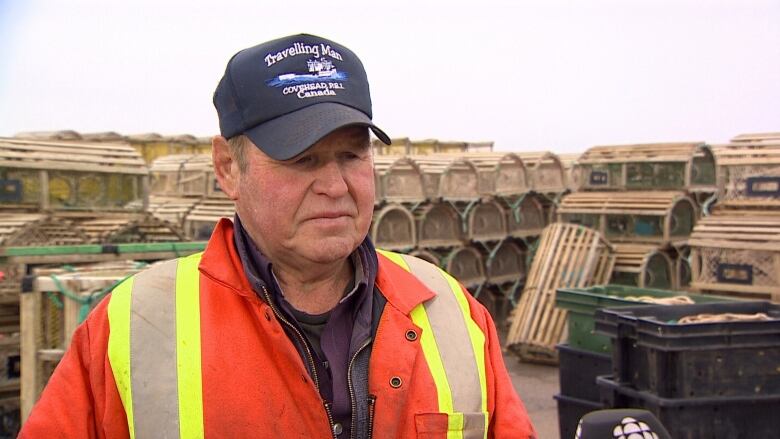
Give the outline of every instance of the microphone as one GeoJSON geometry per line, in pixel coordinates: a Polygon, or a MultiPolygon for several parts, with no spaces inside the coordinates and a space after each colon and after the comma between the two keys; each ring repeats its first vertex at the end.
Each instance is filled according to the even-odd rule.
{"type": "Polygon", "coordinates": [[[609,409],[591,412],[582,417],[577,428],[575,439],[671,439],[669,433],[657,418],[650,411],[637,409],[609,409]]]}

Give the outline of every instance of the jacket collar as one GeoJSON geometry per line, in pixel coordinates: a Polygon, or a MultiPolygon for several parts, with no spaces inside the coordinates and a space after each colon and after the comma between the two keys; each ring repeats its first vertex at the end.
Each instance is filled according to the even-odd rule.
{"type": "MultiPolygon", "coordinates": [[[[234,226],[231,220],[223,218],[217,224],[208,242],[199,266],[200,272],[217,282],[235,291],[241,295],[255,299],[256,296],[243,270],[243,266],[234,241],[234,226]]],[[[379,265],[375,284],[390,305],[396,308],[407,316],[415,306],[433,297],[435,294],[429,290],[412,275],[402,268],[381,255],[377,254],[379,265]]]]}

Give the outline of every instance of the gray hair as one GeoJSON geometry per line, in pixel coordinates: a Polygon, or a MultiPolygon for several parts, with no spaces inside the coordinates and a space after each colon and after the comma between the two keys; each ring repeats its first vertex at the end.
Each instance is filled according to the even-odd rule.
{"type": "Polygon", "coordinates": [[[242,134],[230,138],[227,141],[232,155],[237,162],[239,167],[240,172],[245,172],[248,165],[245,154],[245,149],[249,141],[248,137],[242,134]]]}

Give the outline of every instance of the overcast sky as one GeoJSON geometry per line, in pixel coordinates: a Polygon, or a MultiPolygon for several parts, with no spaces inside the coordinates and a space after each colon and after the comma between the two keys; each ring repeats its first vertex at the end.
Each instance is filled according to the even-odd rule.
{"type": "Polygon", "coordinates": [[[211,96],[230,56],[240,49],[283,35],[304,32],[328,37],[353,49],[362,58],[371,82],[375,121],[391,136],[475,141],[495,140],[496,150],[578,152],[596,144],[661,141],[698,140],[720,143],[742,132],[780,131],[780,0],[708,0],[468,1],[387,1],[343,0],[335,2],[199,1],[0,0],[0,136],[31,130],[117,131],[124,134],[141,133],[212,135],[219,131],[211,96]]]}

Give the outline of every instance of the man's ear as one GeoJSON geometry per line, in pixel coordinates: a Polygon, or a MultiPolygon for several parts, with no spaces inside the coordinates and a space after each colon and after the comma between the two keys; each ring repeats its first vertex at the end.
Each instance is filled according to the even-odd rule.
{"type": "Polygon", "coordinates": [[[232,149],[225,138],[221,135],[213,136],[212,143],[212,158],[215,175],[221,189],[229,199],[234,200],[238,199],[238,184],[240,171],[237,158],[233,157],[233,153],[232,149]]]}

